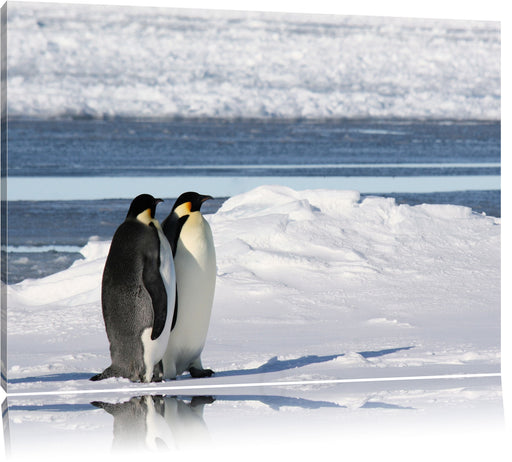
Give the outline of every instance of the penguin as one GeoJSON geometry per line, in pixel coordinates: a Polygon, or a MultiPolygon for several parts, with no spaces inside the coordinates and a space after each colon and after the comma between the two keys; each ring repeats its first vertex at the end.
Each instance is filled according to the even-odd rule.
{"type": "Polygon", "coordinates": [[[169,215],[162,223],[162,228],[173,250],[176,278],[176,320],[174,329],[170,335],[168,345],[162,361],[164,379],[173,379],[188,370],[193,378],[210,377],[214,372],[210,369],[203,369],[201,355],[205,342],[210,320],[216,281],[216,256],[213,238],[210,226],[201,213],[200,208],[204,202],[213,197],[192,192],[185,192],[177,199],[169,215]]]}
{"type": "Polygon", "coordinates": [[[110,346],[111,366],[90,379],[94,381],[112,377],[124,377],[136,382],[148,382],[161,379],[159,364],[166,350],[174,316],[176,291],[176,282],[172,250],[155,215],[156,205],[163,201],[148,194],[143,194],[136,197],[131,204],[125,220],[118,228],[113,237],[103,272],[101,297],[103,318],[110,346]]]}
{"type": "Polygon", "coordinates": [[[204,410],[205,406],[211,405],[217,400],[212,396],[203,396],[198,395],[190,397],[178,396],[164,396],[164,411],[162,414],[173,435],[176,448],[180,450],[189,449],[196,451],[209,448],[212,442],[208,427],[204,419],[204,410]]]}
{"type": "Polygon", "coordinates": [[[98,401],[94,401],[90,403],[94,407],[102,409],[114,417],[112,450],[124,453],[136,451],[147,450],[160,452],[178,449],[192,449],[196,451],[201,448],[207,449],[211,445],[211,440],[208,429],[203,417],[204,407],[215,402],[215,398],[211,396],[194,396],[189,398],[185,397],[154,395],[134,396],[127,401],[113,403],[98,401]]]}
{"type": "Polygon", "coordinates": [[[136,451],[166,451],[176,447],[174,437],[164,416],[165,403],[163,396],[157,395],[134,396],[128,401],[112,403],[99,401],[94,401],[90,404],[103,410],[114,417],[112,450],[119,453],[126,453],[136,451]]]}

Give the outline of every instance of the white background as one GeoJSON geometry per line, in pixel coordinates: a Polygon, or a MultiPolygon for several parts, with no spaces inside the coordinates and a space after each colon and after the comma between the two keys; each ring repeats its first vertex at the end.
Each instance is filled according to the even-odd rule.
{"type": "MultiPolygon", "coordinates": [[[[502,82],[510,82],[510,42],[511,15],[507,3],[502,0],[471,1],[449,0],[431,0],[427,2],[412,2],[408,0],[388,0],[384,1],[368,0],[359,0],[355,2],[338,2],[326,0],[303,1],[281,0],[214,0],[209,2],[204,0],[173,0],[162,1],[152,0],[140,1],[132,0],[102,1],[80,0],[69,2],[54,0],[53,3],[72,3],[126,5],[198,8],[211,9],[276,11],[285,12],[387,16],[460,19],[475,20],[492,20],[501,22],[502,40],[502,82]]],[[[510,298],[505,286],[502,293],[502,350],[503,354],[502,365],[504,392],[505,415],[509,430],[511,429],[512,411],[510,404],[512,399],[510,366],[510,316],[507,312],[510,298]]],[[[509,86],[502,84],[502,176],[508,178],[508,156],[510,152],[509,107],[509,86]]],[[[502,181],[502,213],[504,230],[502,234],[502,262],[502,281],[506,281],[510,272],[510,263],[506,258],[510,255],[508,239],[508,203],[509,193],[506,181],[502,181]]],[[[0,437],[0,454],[4,455],[3,440],[0,437]]],[[[5,393],[0,389],[0,400],[4,399],[5,393]]],[[[37,0],[31,0],[31,2],[44,3],[37,0]]]]}

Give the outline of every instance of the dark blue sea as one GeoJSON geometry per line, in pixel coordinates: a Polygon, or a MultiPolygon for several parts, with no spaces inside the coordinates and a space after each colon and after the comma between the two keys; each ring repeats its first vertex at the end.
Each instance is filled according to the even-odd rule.
{"type": "Polygon", "coordinates": [[[208,180],[208,190],[201,191],[215,196],[215,200],[206,203],[206,213],[214,213],[230,195],[250,189],[255,182],[269,183],[278,181],[297,188],[335,185],[341,189],[348,183],[364,195],[382,195],[393,198],[400,204],[440,203],[468,206],[478,213],[501,217],[500,170],[500,122],[391,120],[311,120],[253,119],[92,120],[84,119],[58,120],[8,120],[8,283],[15,283],[27,278],[39,278],[64,269],[81,257],[79,251],[93,235],[108,240],[124,218],[139,181],[169,177],[169,194],[162,194],[169,208],[177,195],[176,188],[188,189],[199,178],[208,180]],[[126,177],[132,178],[133,191],[125,185],[116,189],[117,182],[126,177]],[[85,180],[92,181],[94,191],[81,191],[80,186],[85,180]],[[237,179],[237,189],[226,187],[230,179],[237,179]],[[114,192],[105,188],[107,184],[114,187],[114,192]],[[55,186],[48,191],[48,180],[55,186]],[[398,192],[391,185],[401,184],[398,192]]]}

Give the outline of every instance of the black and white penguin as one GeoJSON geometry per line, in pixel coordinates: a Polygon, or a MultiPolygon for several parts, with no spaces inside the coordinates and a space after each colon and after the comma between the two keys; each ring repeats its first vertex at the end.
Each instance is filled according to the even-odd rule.
{"type": "Polygon", "coordinates": [[[90,403],[94,406],[104,410],[114,417],[112,451],[125,454],[131,451],[167,451],[176,447],[175,438],[169,425],[164,417],[165,408],[164,397],[157,395],[134,396],[127,401],[114,403],[95,401],[90,403]]]}
{"type": "Polygon", "coordinates": [[[159,222],[154,218],[157,204],[163,201],[147,194],[143,194],[136,197],[132,202],[125,220],[118,228],[114,234],[104,269],[102,283],[102,310],[108,339],[110,343],[110,352],[112,363],[106,370],[90,379],[99,380],[111,377],[124,377],[134,381],[148,382],[161,379],[159,367],[154,368],[161,360],[166,349],[171,331],[175,305],[176,285],[173,257],[170,245],[163,233],[159,222]]]}
{"type": "Polygon", "coordinates": [[[177,293],[175,326],[169,338],[168,346],[163,358],[163,379],[172,379],[188,370],[193,377],[210,377],[214,371],[202,367],[201,355],[205,342],[210,320],[216,281],[216,256],[211,228],[200,212],[202,204],[213,197],[192,192],[185,192],[177,199],[170,214],[162,223],[162,228],[172,247],[176,274],[177,293]]]}
{"type": "Polygon", "coordinates": [[[120,452],[148,450],[161,452],[177,449],[191,449],[195,451],[210,448],[211,440],[203,415],[204,406],[213,404],[215,400],[212,396],[195,396],[190,399],[173,396],[147,395],[132,397],[129,401],[111,403],[98,401],[91,402],[91,405],[104,410],[114,417],[112,451],[120,452]]]}

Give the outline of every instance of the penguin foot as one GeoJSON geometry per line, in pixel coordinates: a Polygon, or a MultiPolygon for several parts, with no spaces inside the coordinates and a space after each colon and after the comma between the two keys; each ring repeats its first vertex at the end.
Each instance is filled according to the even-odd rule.
{"type": "Polygon", "coordinates": [[[154,368],[153,376],[151,381],[154,382],[162,382],[163,378],[163,365],[161,360],[160,362],[155,365],[154,368]]]}
{"type": "Polygon", "coordinates": [[[102,372],[98,374],[95,375],[88,380],[92,381],[97,381],[105,379],[116,376],[115,372],[113,371],[112,366],[110,366],[102,372]]]}
{"type": "Polygon", "coordinates": [[[214,373],[214,371],[210,369],[202,369],[195,367],[190,367],[189,371],[192,377],[194,378],[198,378],[211,377],[214,373]]]}

